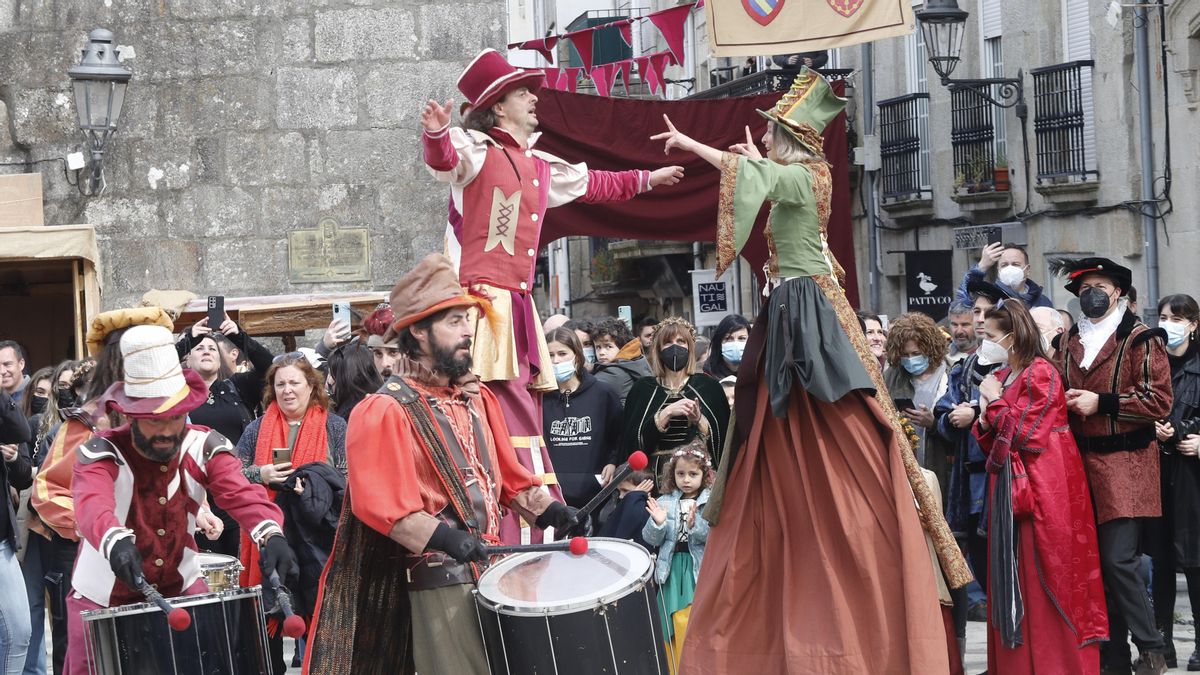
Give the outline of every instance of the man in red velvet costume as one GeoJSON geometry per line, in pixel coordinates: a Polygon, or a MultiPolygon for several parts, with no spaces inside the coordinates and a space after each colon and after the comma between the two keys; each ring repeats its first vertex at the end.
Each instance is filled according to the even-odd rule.
{"type": "MultiPolygon", "coordinates": [[[[421,116],[425,162],[435,177],[452,187],[452,219],[460,252],[459,277],[463,285],[490,298],[495,310],[488,321],[479,321],[473,351],[476,372],[500,401],[520,463],[552,487],[556,480],[541,436],[540,395],[557,389],[541,327],[531,296],[540,231],[546,210],[572,201],[599,202],[626,200],[660,185],[675,185],[684,173],[679,166],[623,172],[597,171],[533,149],[538,137],[535,93],[545,80],[542,70],[517,70],[496,51],[487,48],[472,61],[457,80],[468,106],[463,128],[450,128],[451,102],[442,105],[430,100],[421,116]]],[[[508,543],[539,543],[543,536],[511,513],[501,529],[501,537],[508,543]]]]}
{"type": "Polygon", "coordinates": [[[395,319],[391,327],[401,349],[394,372],[378,393],[365,398],[352,412],[348,431],[349,481],[334,549],[323,576],[305,671],[317,675],[412,672],[405,666],[411,661],[420,674],[488,675],[488,669],[472,592],[489,559],[484,544],[499,542],[501,507],[509,508],[540,528],[568,526],[575,510],[549,498],[538,478],[522,467],[510,442],[504,414],[496,396],[470,374],[473,325],[469,309],[488,302],[464,291],[448,257],[431,253],[397,283],[390,297],[395,319]]]}
{"type": "Polygon", "coordinates": [[[186,414],[207,400],[208,387],[195,371],[181,369],[171,332],[160,325],[142,325],[129,328],[120,340],[125,380],[114,383],[102,397],[100,410],[119,412],[130,423],[100,432],[78,448],[72,484],[77,526],[82,536],[72,579],[73,591],[67,601],[69,642],[66,671],[73,675],[90,672],[80,612],[146,601],[136,588],[141,578],[167,598],[209,592],[201,574],[194,536],[197,513],[208,491],[261,548],[263,576],[276,572],[285,583],[299,573],[295,557],[282,535],[282,513],[260,486],[251,485],[242,474],[242,465],[228,440],[204,427],[186,424],[186,414]]]}

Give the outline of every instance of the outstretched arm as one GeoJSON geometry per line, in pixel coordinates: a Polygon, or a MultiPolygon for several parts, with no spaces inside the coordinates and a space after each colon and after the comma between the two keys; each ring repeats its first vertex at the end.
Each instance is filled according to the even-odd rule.
{"type": "Polygon", "coordinates": [[[705,161],[719,169],[721,165],[722,151],[703,144],[678,131],[674,126],[668,116],[664,114],[664,120],[669,130],[652,136],[651,140],[665,140],[664,154],[669,154],[672,148],[695,154],[705,161]]]}

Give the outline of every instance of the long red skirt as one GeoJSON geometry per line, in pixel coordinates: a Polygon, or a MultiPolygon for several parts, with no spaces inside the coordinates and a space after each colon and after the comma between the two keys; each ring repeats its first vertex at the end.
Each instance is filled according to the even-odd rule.
{"type": "MultiPolygon", "coordinates": [[[[1018,551],[1018,575],[1024,608],[1024,619],[1020,627],[1024,643],[1014,649],[1004,648],[998,632],[991,625],[989,604],[988,640],[988,672],[1010,675],[1095,675],[1099,673],[1099,642],[1078,648],[1079,639],[1072,631],[1042,587],[1035,560],[1034,526],[1031,520],[1017,521],[1018,551]]],[[[992,596],[989,583],[988,598],[992,596]]]]}
{"type": "Polygon", "coordinates": [[[858,390],[831,404],[811,397],[798,387],[793,390],[786,419],[770,414],[765,385],[760,387],[751,431],[730,472],[719,522],[711,531],[701,569],[682,658],[681,675],[744,673],[847,675],[944,675],[949,672],[948,650],[930,557],[894,433],[874,399],[858,390]]]}

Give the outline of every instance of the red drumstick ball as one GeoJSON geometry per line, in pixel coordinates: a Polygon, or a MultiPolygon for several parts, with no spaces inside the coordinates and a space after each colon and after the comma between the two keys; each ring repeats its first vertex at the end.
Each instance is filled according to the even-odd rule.
{"type": "Polygon", "coordinates": [[[571,539],[569,546],[570,553],[576,556],[582,556],[587,553],[589,546],[588,540],[584,537],[575,537],[571,539]]]}
{"type": "Polygon", "coordinates": [[[648,463],[648,459],[645,453],[639,450],[633,452],[628,459],[628,464],[633,470],[640,471],[646,468],[648,463]]]}
{"type": "Polygon", "coordinates": [[[283,632],[287,637],[294,638],[298,638],[304,634],[306,626],[304,621],[300,616],[293,614],[285,619],[283,623],[283,632]]]}
{"type": "Polygon", "coordinates": [[[179,632],[185,631],[190,627],[191,621],[190,615],[184,608],[173,608],[168,615],[168,623],[172,630],[179,632]]]}

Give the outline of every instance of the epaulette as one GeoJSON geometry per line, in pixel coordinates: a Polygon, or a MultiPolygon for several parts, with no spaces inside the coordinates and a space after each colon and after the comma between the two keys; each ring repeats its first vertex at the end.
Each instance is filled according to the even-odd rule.
{"type": "Polygon", "coordinates": [[[124,464],[115,445],[105,438],[100,436],[95,436],[77,447],[77,461],[82,464],[89,464],[106,459],[113,459],[119,466],[124,464]]]}
{"type": "Polygon", "coordinates": [[[1156,337],[1162,340],[1165,345],[1167,338],[1165,330],[1161,327],[1157,327],[1152,329],[1148,328],[1139,332],[1131,337],[1130,346],[1138,346],[1156,337]]]}
{"type": "Polygon", "coordinates": [[[235,453],[234,447],[230,441],[221,434],[215,431],[209,431],[206,436],[203,449],[203,458],[205,462],[209,461],[212,457],[221,452],[235,453]]]}
{"type": "Polygon", "coordinates": [[[399,376],[393,374],[376,393],[388,395],[393,398],[403,405],[408,405],[414,402],[420,398],[420,394],[399,376]]]}

